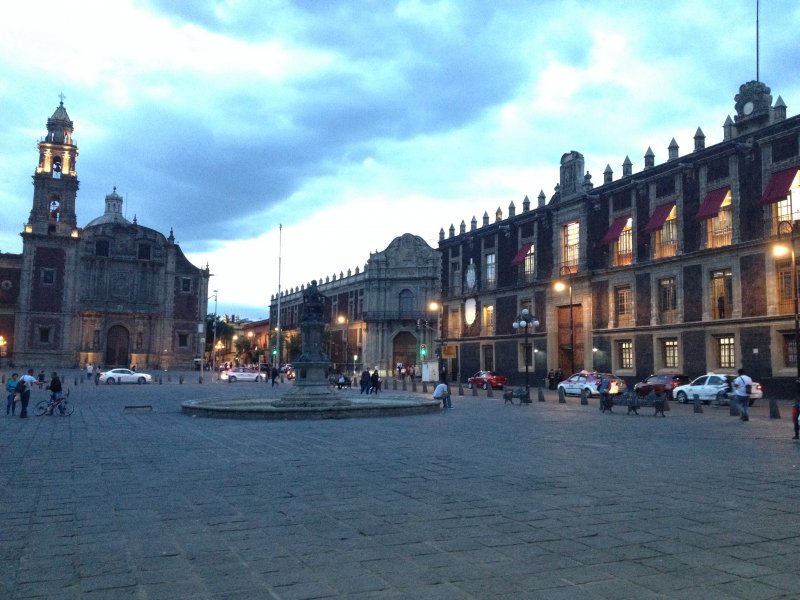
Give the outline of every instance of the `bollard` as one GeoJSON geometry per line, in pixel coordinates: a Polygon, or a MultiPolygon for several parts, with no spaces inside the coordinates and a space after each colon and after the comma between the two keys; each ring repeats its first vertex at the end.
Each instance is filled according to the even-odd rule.
{"type": "Polygon", "coordinates": [[[404,378],[402,381],[402,391],[406,391],[406,382],[404,378]]]}
{"type": "Polygon", "coordinates": [[[167,375],[167,381],[168,383],[171,382],[171,375],[169,372],[167,375]]]}
{"type": "Polygon", "coordinates": [[[558,403],[563,404],[567,403],[566,402],[566,395],[563,388],[560,388],[558,392],[558,403]]]}
{"type": "Polygon", "coordinates": [[[422,392],[423,394],[427,394],[428,392],[427,388],[427,384],[424,380],[422,383],[422,392]]]}
{"type": "Polygon", "coordinates": [[[703,413],[703,411],[700,399],[698,394],[693,394],[694,413],[703,413]]]}
{"type": "Polygon", "coordinates": [[[393,382],[393,390],[397,391],[397,379],[394,379],[393,382]]]}
{"type": "MultiPolygon", "coordinates": [[[[584,406],[588,405],[588,396],[586,388],[581,390],[580,399],[580,404],[584,406]]],[[[560,393],[559,398],[562,397],[560,393]]]]}
{"type": "Polygon", "coordinates": [[[545,402],[545,398],[543,390],[543,387],[540,385],[538,389],[538,402],[545,402]]]}
{"type": "Polygon", "coordinates": [[[202,373],[199,377],[199,384],[203,384],[203,378],[202,373]]]}
{"type": "Polygon", "coordinates": [[[493,398],[493,391],[491,386],[490,385],[487,389],[487,398],[493,398]]]}
{"type": "Polygon", "coordinates": [[[6,382],[6,377],[4,373],[3,372],[1,380],[2,379],[1,383],[4,385],[6,382]]]}
{"type": "Polygon", "coordinates": [[[79,382],[79,378],[76,377],[74,381],[74,385],[77,386],[79,382]]]}
{"type": "Polygon", "coordinates": [[[458,395],[460,396],[464,396],[464,391],[463,386],[461,382],[459,382],[458,387],[458,395]]]}
{"type": "Polygon", "coordinates": [[[184,380],[184,376],[182,375],[180,375],[179,378],[179,384],[183,384],[184,380]]]}
{"type": "Polygon", "coordinates": [[[770,410],[770,419],[780,419],[781,417],[776,398],[771,398],[769,402],[770,410]]]}
{"type": "Polygon", "coordinates": [[[740,412],[738,404],[732,396],[729,400],[729,416],[740,416],[740,412]]]}
{"type": "Polygon", "coordinates": [[[478,396],[477,389],[477,387],[473,385],[472,387],[471,385],[472,392],[472,396],[474,397],[478,396]]]}
{"type": "Polygon", "coordinates": [[[417,387],[415,378],[414,380],[413,378],[411,384],[412,382],[411,391],[414,393],[418,392],[417,391],[417,387]]]}
{"type": "Polygon", "coordinates": [[[163,381],[161,376],[159,375],[158,381],[159,385],[162,385],[163,381]]]}

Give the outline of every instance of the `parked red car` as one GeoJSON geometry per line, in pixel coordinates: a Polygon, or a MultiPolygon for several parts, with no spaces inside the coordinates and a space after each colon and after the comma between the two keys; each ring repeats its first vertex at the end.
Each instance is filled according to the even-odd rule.
{"type": "Polygon", "coordinates": [[[490,387],[502,390],[507,381],[507,377],[491,371],[479,371],[469,378],[468,379],[468,386],[470,389],[474,386],[478,386],[488,390],[490,387]]]}
{"type": "Polygon", "coordinates": [[[682,374],[654,374],[643,381],[635,384],[634,389],[638,396],[647,396],[652,389],[659,395],[666,392],[668,399],[672,400],[673,394],[673,390],[678,387],[689,383],[691,379],[687,376],[682,374]]]}

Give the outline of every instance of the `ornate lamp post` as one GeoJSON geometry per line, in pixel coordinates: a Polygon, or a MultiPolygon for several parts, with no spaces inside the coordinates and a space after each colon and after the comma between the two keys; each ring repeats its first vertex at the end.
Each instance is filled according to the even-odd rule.
{"type": "Polygon", "coordinates": [[[774,256],[781,257],[790,254],[791,274],[791,282],[793,298],[795,349],[796,375],[797,375],[796,384],[800,393],[800,311],[799,306],[797,268],[795,249],[795,243],[800,235],[800,222],[782,221],[778,224],[778,238],[789,237],[790,241],[788,246],[784,243],[779,243],[774,246],[773,251],[774,256]]]}
{"type": "Polygon", "coordinates": [[[569,356],[570,354],[570,374],[575,373],[575,359],[574,320],[573,293],[571,278],[573,271],[573,266],[566,265],[559,268],[559,277],[566,277],[566,281],[562,280],[557,280],[554,284],[554,289],[559,292],[569,289],[569,317],[570,339],[569,356]]]}
{"type": "MultiPolygon", "coordinates": [[[[529,399],[529,371],[528,348],[528,341],[529,329],[534,330],[540,324],[536,317],[530,314],[529,309],[523,308],[516,320],[512,323],[512,327],[517,331],[522,329],[524,336],[524,348],[525,372],[525,381],[526,393],[529,399]]],[[[534,361],[534,350],[531,344],[531,356],[534,361]]]]}

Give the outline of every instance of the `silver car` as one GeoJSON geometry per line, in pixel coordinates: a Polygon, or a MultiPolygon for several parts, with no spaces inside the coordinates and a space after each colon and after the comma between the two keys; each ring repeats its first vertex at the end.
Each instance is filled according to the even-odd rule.
{"type": "Polygon", "coordinates": [[[221,380],[230,382],[243,381],[249,381],[260,382],[266,378],[260,373],[258,369],[245,367],[235,367],[222,372],[220,375],[221,380]]]}
{"type": "MultiPolygon", "coordinates": [[[[693,400],[696,394],[705,405],[718,399],[720,404],[729,404],[732,393],[735,376],[731,375],[714,373],[708,373],[697,378],[690,383],[677,387],[673,391],[673,396],[678,402],[685,403],[693,400]]],[[[749,404],[753,405],[754,401],[763,397],[763,388],[761,384],[754,381],[752,384],[749,404]]]]}

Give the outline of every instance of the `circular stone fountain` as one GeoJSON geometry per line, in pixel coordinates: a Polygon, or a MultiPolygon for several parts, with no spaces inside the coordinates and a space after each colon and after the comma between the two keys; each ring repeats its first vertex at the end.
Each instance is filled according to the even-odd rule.
{"type": "Polygon", "coordinates": [[[391,416],[436,412],[440,411],[440,402],[432,399],[410,396],[386,395],[349,399],[341,397],[328,385],[327,368],[330,362],[322,347],[322,335],[325,325],[323,314],[325,299],[318,290],[315,280],[303,292],[303,306],[300,319],[301,341],[301,356],[292,363],[295,368],[296,378],[291,390],[278,399],[260,398],[233,400],[203,400],[182,402],[182,412],[196,416],[227,418],[273,419],[312,419],[391,416]]]}

